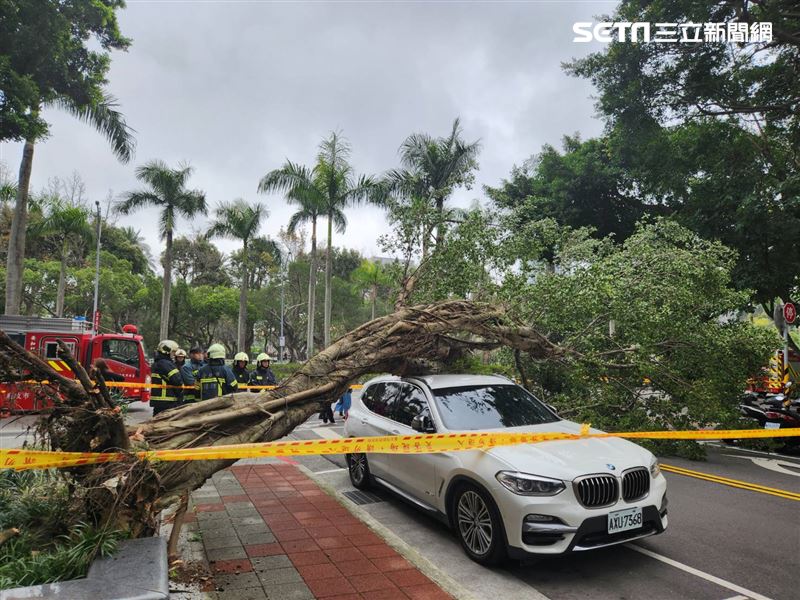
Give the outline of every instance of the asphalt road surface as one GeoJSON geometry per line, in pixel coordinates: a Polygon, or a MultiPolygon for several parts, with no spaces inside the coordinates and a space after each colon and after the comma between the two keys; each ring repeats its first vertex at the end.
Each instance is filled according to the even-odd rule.
{"type": "MultiPolygon", "coordinates": [[[[780,490],[800,494],[800,458],[746,451],[710,443],[706,463],[663,457],[662,464],[696,472],[696,477],[667,472],[670,524],[667,533],[629,544],[556,558],[534,559],[497,569],[482,568],[466,558],[453,534],[445,526],[415,510],[387,491],[377,491],[375,501],[360,507],[477,598],[550,598],[554,600],[693,599],[701,600],[800,599],[800,501],[780,496],[780,490]],[[702,479],[703,474],[727,478],[735,485],[756,484],[758,490],[742,489],[702,479]]],[[[318,478],[341,492],[351,491],[343,456],[302,458],[298,461],[316,473],[318,478]]],[[[0,419],[0,445],[5,448],[20,446],[35,416],[0,419]]],[[[303,440],[342,436],[342,424],[324,425],[314,417],[296,429],[293,436],[303,440]]],[[[150,407],[134,404],[129,408],[128,422],[139,422],[150,417],[150,407]]]]}

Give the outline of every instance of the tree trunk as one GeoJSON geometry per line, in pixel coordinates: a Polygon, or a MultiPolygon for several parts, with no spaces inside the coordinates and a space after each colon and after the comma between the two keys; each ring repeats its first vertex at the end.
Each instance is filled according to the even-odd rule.
{"type": "Polygon", "coordinates": [[[19,172],[16,200],[9,241],[7,261],[5,305],[5,315],[19,315],[22,298],[27,219],[27,207],[34,149],[34,140],[25,140],[19,172]]]}
{"type": "Polygon", "coordinates": [[[441,196],[437,196],[435,200],[436,202],[437,223],[436,228],[435,249],[438,250],[441,246],[445,232],[443,214],[444,198],[441,196]]]}
{"type": "Polygon", "coordinates": [[[375,312],[377,292],[377,285],[373,285],[371,291],[371,320],[375,320],[375,312]]]}
{"type": "Polygon", "coordinates": [[[332,214],[328,213],[328,220],[327,243],[325,283],[324,318],[324,347],[329,346],[330,342],[331,300],[331,279],[332,257],[332,214]]]}
{"type": "MultiPolygon", "coordinates": [[[[463,301],[449,301],[428,305],[408,307],[358,327],[318,353],[277,388],[256,393],[236,393],[172,409],[129,430],[150,449],[188,448],[271,441],[281,438],[319,411],[321,405],[335,401],[350,384],[366,374],[384,372],[405,375],[438,372],[470,352],[508,347],[526,352],[535,360],[565,360],[576,353],[553,343],[533,328],[518,325],[498,307],[463,301]]],[[[75,473],[83,487],[90,492],[96,520],[141,534],[150,530],[158,511],[181,498],[184,493],[202,485],[213,473],[232,464],[235,460],[210,460],[177,462],[139,461],[131,460],[100,465],[75,473]]],[[[102,416],[103,409],[85,410],[87,394],[76,381],[60,377],[49,365],[30,354],[0,332],[0,375],[26,368],[37,378],[54,378],[74,399],[69,406],[50,417],[50,431],[72,443],[58,445],[62,448],[80,451],[100,451],[111,446],[122,446],[112,432],[95,429],[89,435],[84,422],[74,420],[102,416]]]]}
{"type": "Polygon", "coordinates": [[[164,268],[163,285],[160,322],[160,340],[168,339],[169,335],[169,321],[170,311],[171,289],[172,255],[172,251],[173,233],[170,227],[166,232],[166,245],[163,268],[164,268]]]}
{"type": "Polygon", "coordinates": [[[248,285],[247,266],[248,250],[246,240],[243,245],[243,255],[241,281],[240,289],[239,308],[237,335],[237,352],[248,352],[246,341],[247,335],[246,329],[247,325],[247,299],[248,285]]]}
{"type": "Polygon", "coordinates": [[[309,275],[307,329],[307,336],[306,353],[308,360],[313,356],[314,344],[314,328],[316,281],[316,275],[317,267],[316,260],[317,256],[316,247],[316,217],[312,221],[311,256],[310,272],[309,275]]]}
{"type": "Polygon", "coordinates": [[[56,317],[63,317],[65,298],[66,276],[68,245],[67,239],[65,240],[62,247],[62,252],[60,264],[59,282],[58,282],[56,306],[56,317]]]}

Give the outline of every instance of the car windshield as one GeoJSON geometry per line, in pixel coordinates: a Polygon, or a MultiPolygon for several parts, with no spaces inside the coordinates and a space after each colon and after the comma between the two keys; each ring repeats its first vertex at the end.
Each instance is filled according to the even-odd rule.
{"type": "Polygon", "coordinates": [[[479,385],[434,389],[433,392],[438,411],[446,428],[452,430],[475,430],[534,425],[555,422],[559,420],[546,406],[520,386],[514,385],[479,385]]]}

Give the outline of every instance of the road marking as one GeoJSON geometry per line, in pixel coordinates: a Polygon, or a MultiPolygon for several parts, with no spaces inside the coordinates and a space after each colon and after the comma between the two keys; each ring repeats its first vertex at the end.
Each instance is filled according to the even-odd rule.
{"type": "Polygon", "coordinates": [[[668,472],[696,478],[728,486],[771,495],[791,500],[800,501],[800,494],[786,490],[772,488],[738,480],[730,479],[715,475],[662,464],[661,466],[662,470],[668,472]]]}
{"type": "Polygon", "coordinates": [[[773,459],[767,459],[755,457],[742,456],[733,454],[727,454],[727,456],[744,459],[752,461],[755,465],[780,473],[800,477],[800,471],[795,471],[785,468],[788,467],[800,468],[799,464],[773,459]]]}
{"type": "Polygon", "coordinates": [[[738,595],[736,596],[724,599],[725,600],[750,600],[750,598],[746,596],[738,595]]]}
{"type": "Polygon", "coordinates": [[[326,474],[343,471],[348,469],[343,468],[339,467],[341,468],[337,468],[319,471],[315,471],[313,472],[315,475],[326,474]]]}
{"type": "Polygon", "coordinates": [[[785,460],[800,460],[800,458],[781,454],[776,452],[769,452],[737,447],[732,447],[729,445],[706,441],[700,441],[698,443],[724,449],[729,451],[734,450],[737,452],[741,452],[762,455],[762,456],[775,457],[785,460]]]}
{"type": "Polygon", "coordinates": [[[646,549],[640,546],[632,544],[627,544],[626,547],[652,558],[711,582],[737,593],[744,595],[747,599],[758,600],[771,600],[770,598],[737,585],[674,560],[646,549]]]}
{"type": "Polygon", "coordinates": [[[343,438],[343,436],[331,428],[323,427],[316,427],[309,430],[314,433],[320,437],[326,439],[338,439],[343,438]]]}

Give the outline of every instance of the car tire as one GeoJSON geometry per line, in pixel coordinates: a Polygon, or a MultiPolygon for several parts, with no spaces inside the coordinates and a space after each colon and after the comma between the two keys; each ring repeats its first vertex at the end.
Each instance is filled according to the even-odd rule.
{"type": "Polygon", "coordinates": [[[496,505],[488,493],[476,486],[468,484],[462,484],[454,493],[451,508],[452,522],[462,547],[469,558],[478,563],[487,566],[499,565],[507,559],[506,539],[502,519],[496,505]]]}
{"type": "Polygon", "coordinates": [[[358,489],[365,490],[371,488],[371,476],[366,454],[347,454],[346,458],[350,480],[352,485],[358,489]]]}

